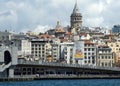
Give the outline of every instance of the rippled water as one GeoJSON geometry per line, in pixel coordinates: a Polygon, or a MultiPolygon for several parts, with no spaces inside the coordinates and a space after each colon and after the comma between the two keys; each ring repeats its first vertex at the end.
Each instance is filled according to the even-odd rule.
{"type": "Polygon", "coordinates": [[[120,86],[120,79],[92,79],[94,80],[89,79],[91,80],[46,80],[32,81],[18,82],[0,82],[0,86],[120,86]]]}

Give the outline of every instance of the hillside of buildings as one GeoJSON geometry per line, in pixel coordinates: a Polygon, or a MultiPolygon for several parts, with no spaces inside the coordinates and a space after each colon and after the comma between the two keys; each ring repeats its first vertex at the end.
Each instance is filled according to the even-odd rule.
{"type": "Polygon", "coordinates": [[[33,62],[37,61],[44,62],[63,63],[68,64],[76,64],[93,66],[108,67],[120,67],[120,25],[116,25],[110,30],[105,30],[105,28],[97,27],[91,27],[93,28],[87,27],[83,27],[82,24],[82,15],[79,11],[77,5],[77,3],[76,2],[72,13],[70,17],[70,26],[64,27],[62,27],[59,21],[57,23],[55,27],[56,28],[50,29],[44,33],[40,33],[36,35],[34,32],[30,31],[29,31],[26,33],[13,33],[8,31],[2,32],[0,32],[0,46],[8,46],[17,47],[17,56],[16,58],[20,59],[24,59],[24,60],[33,62]]]}

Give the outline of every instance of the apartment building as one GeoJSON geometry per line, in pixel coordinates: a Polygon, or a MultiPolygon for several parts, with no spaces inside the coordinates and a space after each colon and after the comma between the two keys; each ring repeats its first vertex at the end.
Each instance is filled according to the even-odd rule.
{"type": "Polygon", "coordinates": [[[51,51],[50,47],[51,49],[51,44],[49,44],[53,41],[52,40],[38,39],[34,39],[32,40],[31,41],[31,53],[34,60],[39,60],[45,62],[47,58],[48,54],[50,54],[50,52],[48,51],[51,51]]]}
{"type": "Polygon", "coordinates": [[[84,65],[96,66],[96,62],[97,58],[96,49],[97,48],[95,43],[88,41],[87,40],[84,44],[84,65]]]}
{"type": "Polygon", "coordinates": [[[72,64],[74,59],[73,57],[74,53],[73,55],[74,47],[74,43],[72,42],[63,42],[65,43],[60,43],[60,58],[61,62],[67,63],[68,64],[72,64]]]}
{"type": "Polygon", "coordinates": [[[120,41],[115,41],[117,42],[108,42],[107,45],[113,50],[111,51],[115,53],[115,64],[117,65],[120,61],[120,41]]]}
{"type": "Polygon", "coordinates": [[[104,67],[113,67],[114,65],[114,53],[113,53],[111,48],[109,46],[105,45],[99,45],[97,51],[97,66],[104,67]]]}
{"type": "Polygon", "coordinates": [[[27,57],[31,55],[31,42],[29,38],[27,37],[25,36],[27,35],[19,34],[14,34],[12,37],[12,41],[14,46],[18,48],[18,57],[27,57]]]}

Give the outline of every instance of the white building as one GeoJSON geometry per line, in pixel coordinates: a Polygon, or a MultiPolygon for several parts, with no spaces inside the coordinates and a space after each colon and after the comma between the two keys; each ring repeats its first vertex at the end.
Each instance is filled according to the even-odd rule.
{"type": "Polygon", "coordinates": [[[65,43],[60,43],[60,60],[61,58],[63,62],[68,64],[72,64],[74,59],[73,56],[74,47],[74,43],[72,42],[63,42],[65,43]]]}
{"type": "Polygon", "coordinates": [[[12,33],[6,31],[4,32],[0,32],[0,41],[11,40],[12,33]]]}
{"type": "Polygon", "coordinates": [[[30,55],[31,55],[31,41],[27,39],[18,40],[20,39],[16,40],[14,40],[14,47],[15,45],[18,49],[18,55],[24,57],[30,55]]]}
{"type": "Polygon", "coordinates": [[[97,48],[95,44],[96,43],[89,42],[85,42],[84,47],[84,65],[96,66],[96,61],[97,55],[96,52],[97,54],[96,50],[97,48]]]}

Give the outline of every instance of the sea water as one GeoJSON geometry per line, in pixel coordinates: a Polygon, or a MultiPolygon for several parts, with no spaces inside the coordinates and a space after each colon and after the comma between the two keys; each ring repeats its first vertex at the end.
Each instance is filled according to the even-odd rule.
{"type": "Polygon", "coordinates": [[[42,80],[32,81],[28,81],[14,82],[0,82],[0,86],[120,86],[120,79],[87,79],[89,80],[85,79],[87,80],[42,80]]]}

